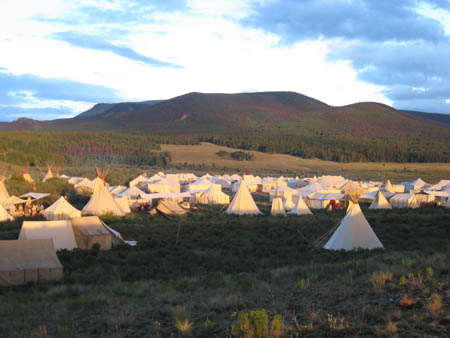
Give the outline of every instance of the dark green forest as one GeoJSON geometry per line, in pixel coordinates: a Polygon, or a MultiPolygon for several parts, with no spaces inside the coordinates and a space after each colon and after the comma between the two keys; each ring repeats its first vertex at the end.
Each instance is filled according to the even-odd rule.
{"type": "MultiPolygon", "coordinates": [[[[152,166],[165,167],[170,166],[171,160],[170,153],[160,152],[160,144],[197,144],[201,142],[207,142],[248,151],[252,150],[270,153],[288,154],[308,159],[314,158],[339,162],[428,162],[450,162],[450,153],[449,140],[440,138],[428,139],[417,137],[390,138],[386,137],[358,137],[334,135],[317,135],[311,136],[264,134],[254,132],[238,133],[231,135],[197,135],[169,136],[151,135],[147,133],[129,133],[84,131],[76,132],[12,131],[0,133],[0,161],[18,165],[30,164],[30,166],[51,162],[61,166],[69,165],[74,166],[84,164],[117,164],[135,166],[152,166]]],[[[237,160],[252,160],[247,158],[237,158],[237,160]]]]}

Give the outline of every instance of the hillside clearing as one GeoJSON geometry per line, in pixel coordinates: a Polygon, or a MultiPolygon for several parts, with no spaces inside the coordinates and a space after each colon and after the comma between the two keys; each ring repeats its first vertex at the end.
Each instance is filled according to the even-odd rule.
{"type": "Polygon", "coordinates": [[[308,175],[337,174],[354,179],[378,179],[383,180],[387,178],[398,180],[416,179],[421,176],[424,180],[433,181],[450,177],[450,163],[444,163],[342,163],[312,159],[304,159],[293,156],[281,154],[271,154],[254,151],[248,151],[254,155],[254,159],[250,161],[238,161],[224,158],[217,155],[218,151],[226,151],[231,152],[239,150],[207,143],[202,143],[198,145],[175,145],[165,144],[161,145],[161,151],[170,152],[172,159],[172,164],[176,166],[187,164],[197,166],[204,165],[211,168],[215,167],[217,172],[222,172],[226,169],[244,172],[246,171],[261,175],[276,174],[295,175],[301,176],[308,175]]]}

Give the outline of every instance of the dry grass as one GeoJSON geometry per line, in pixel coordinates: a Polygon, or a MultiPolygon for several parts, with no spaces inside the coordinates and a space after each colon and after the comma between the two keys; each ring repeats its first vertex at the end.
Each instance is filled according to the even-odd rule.
{"type": "Polygon", "coordinates": [[[271,154],[254,151],[250,151],[254,156],[254,160],[250,161],[237,161],[220,157],[216,153],[221,150],[231,152],[237,150],[230,148],[207,143],[202,143],[199,145],[171,145],[165,144],[161,145],[161,151],[165,151],[170,153],[172,157],[172,161],[174,165],[182,165],[185,163],[195,165],[205,165],[209,167],[214,165],[220,173],[223,167],[238,171],[248,171],[254,173],[280,173],[287,172],[299,175],[308,173],[323,174],[341,174],[353,178],[368,178],[375,179],[379,178],[384,180],[387,177],[400,179],[414,179],[420,177],[433,181],[450,176],[450,163],[444,163],[340,163],[315,159],[304,159],[293,156],[281,154],[271,154]]]}

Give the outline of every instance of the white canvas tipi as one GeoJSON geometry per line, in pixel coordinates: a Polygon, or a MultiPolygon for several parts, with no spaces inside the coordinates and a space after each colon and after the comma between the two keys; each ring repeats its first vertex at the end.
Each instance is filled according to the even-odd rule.
{"type": "Polygon", "coordinates": [[[10,204],[10,196],[4,184],[3,180],[3,176],[0,175],[0,205],[6,206],[10,204]]]}
{"type": "Polygon", "coordinates": [[[387,200],[381,191],[378,191],[378,192],[375,198],[369,207],[369,209],[392,209],[392,207],[387,200]]]}
{"type": "Polygon", "coordinates": [[[95,216],[102,215],[110,213],[116,216],[125,216],[125,213],[114,199],[112,195],[107,187],[103,177],[98,171],[99,176],[95,184],[94,191],[90,200],[85,206],[82,211],[82,216],[95,216]]]}
{"type": "Polygon", "coordinates": [[[75,208],[62,196],[58,200],[46,209],[44,211],[44,218],[47,220],[67,220],[78,217],[81,217],[81,211],[75,208]]]}
{"type": "Polygon", "coordinates": [[[346,215],[339,226],[328,241],[323,248],[330,250],[339,250],[343,249],[347,251],[358,249],[358,248],[367,249],[383,248],[383,245],[374,232],[364,216],[358,203],[354,203],[350,207],[346,215]]]}
{"type": "Polygon", "coordinates": [[[294,208],[288,212],[288,214],[293,215],[305,215],[312,214],[312,213],[301,196],[299,196],[298,200],[294,208]]]}
{"type": "Polygon", "coordinates": [[[272,201],[271,215],[273,216],[277,216],[281,215],[285,217],[286,213],[284,206],[283,201],[281,197],[274,197],[272,201]]]}
{"type": "Polygon", "coordinates": [[[225,212],[225,213],[229,214],[244,215],[260,215],[262,214],[256,205],[252,197],[250,192],[247,187],[247,185],[244,180],[242,180],[238,190],[233,199],[231,203],[225,212]]]}
{"type": "Polygon", "coordinates": [[[52,165],[48,164],[47,165],[48,170],[46,174],[42,180],[42,182],[45,182],[50,179],[55,177],[55,176],[52,171],[52,165]]]}
{"type": "Polygon", "coordinates": [[[11,221],[15,219],[5,210],[1,203],[0,205],[0,222],[11,221]]]}
{"type": "Polygon", "coordinates": [[[230,203],[230,199],[228,195],[222,192],[221,187],[221,185],[215,184],[213,184],[197,198],[197,203],[204,204],[228,204],[230,203]]]}

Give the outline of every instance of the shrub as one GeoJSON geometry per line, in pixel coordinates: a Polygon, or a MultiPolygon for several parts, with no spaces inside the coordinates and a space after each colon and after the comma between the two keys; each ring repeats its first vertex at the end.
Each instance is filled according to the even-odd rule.
{"type": "Polygon", "coordinates": [[[440,315],[443,307],[442,298],[439,294],[435,293],[431,295],[431,299],[425,304],[425,308],[430,316],[434,319],[438,319],[440,315]]]}
{"type": "Polygon", "coordinates": [[[371,277],[370,281],[375,289],[379,290],[383,290],[385,287],[387,281],[392,279],[393,277],[392,273],[390,272],[386,272],[381,271],[377,272],[374,272],[371,277]]]}
{"type": "Polygon", "coordinates": [[[239,315],[239,319],[238,323],[232,326],[232,331],[233,335],[237,335],[241,334],[245,338],[257,338],[268,337],[269,332],[268,327],[268,317],[267,313],[265,309],[258,309],[260,310],[242,311],[239,315]]]}

